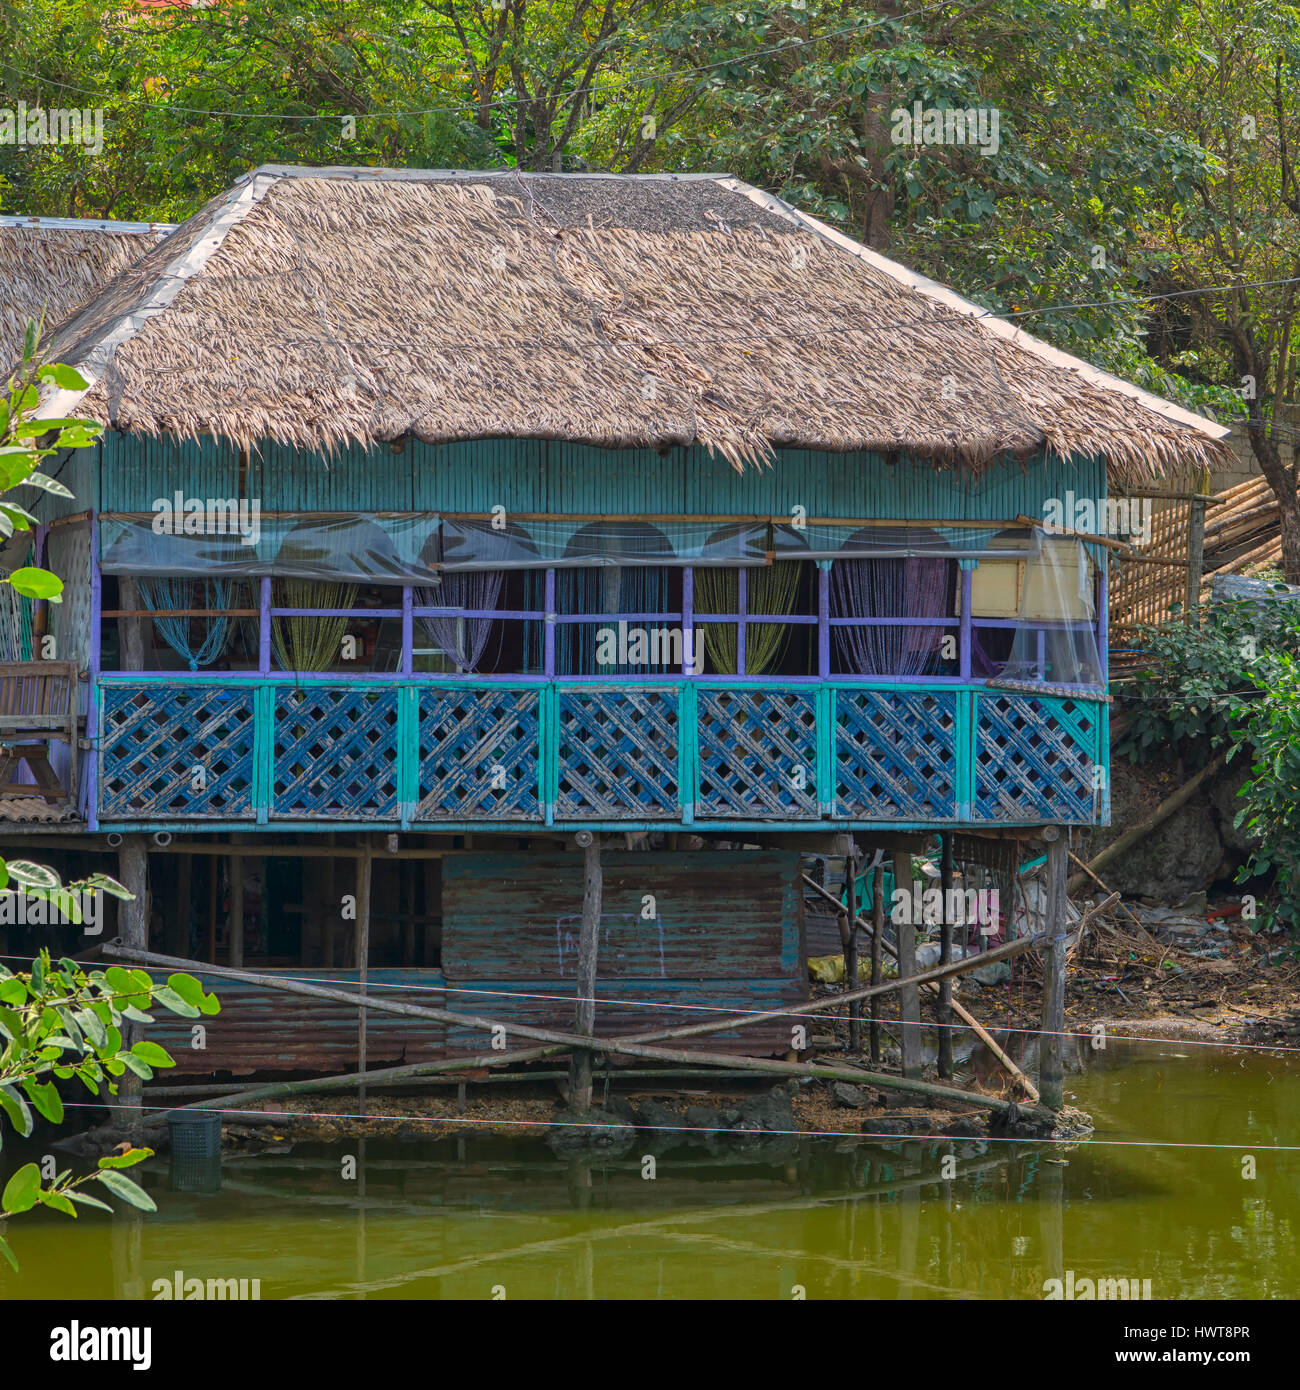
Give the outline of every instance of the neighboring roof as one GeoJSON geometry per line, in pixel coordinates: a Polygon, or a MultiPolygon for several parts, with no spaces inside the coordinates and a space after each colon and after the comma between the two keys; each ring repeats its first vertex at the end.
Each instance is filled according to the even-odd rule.
{"type": "Polygon", "coordinates": [[[0,216],[0,380],[21,359],[27,320],[40,321],[43,313],[48,333],[99,293],[119,271],[125,269],[173,229],[172,225],[51,218],[0,216]]]}
{"type": "Polygon", "coordinates": [[[219,435],[250,448],[265,437],[319,451],[412,435],[431,443],[506,435],[551,438],[608,447],[704,444],[738,466],[768,458],[775,447],[900,452],[978,468],[999,455],[1027,457],[1041,450],[1101,457],[1128,478],[1218,458],[1222,428],[1053,349],[774,198],[725,175],[603,175],[265,167],[255,171],[197,213],[62,327],[49,355],[78,367],[93,385],[85,399],[63,392],[44,408],[61,416],[76,408],[111,427],[144,434],[219,435]]]}
{"type": "Polygon", "coordinates": [[[28,796],[6,795],[0,797],[0,822],[17,823],[38,823],[55,824],[78,819],[76,808],[67,803],[49,804],[39,795],[28,796]]]}

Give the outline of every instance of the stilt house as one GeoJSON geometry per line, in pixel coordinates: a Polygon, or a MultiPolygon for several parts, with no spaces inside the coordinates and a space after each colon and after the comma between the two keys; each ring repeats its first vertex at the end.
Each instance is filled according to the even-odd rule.
{"type": "MultiPolygon", "coordinates": [[[[692,1008],[791,1007],[807,997],[800,852],[922,844],[939,831],[984,837],[1104,823],[1108,814],[1106,546],[1042,524],[1053,503],[1206,463],[1222,429],[1057,351],[761,191],[724,175],[632,177],[270,167],[257,170],[116,272],[46,339],[44,357],[76,367],[91,385],[45,401],[48,417],[83,416],[104,425],[103,442],[50,464],[74,499],[40,496],[40,531],[5,548],[7,569],[27,544],[66,581],[63,604],[0,610],[0,742],[8,751],[0,840],[73,876],[119,865],[141,891],[132,941],[171,956],[356,982],[502,1020],[572,1026],[584,863],[575,838],[604,841],[596,1033],[670,1026],[692,1008]]],[[[240,1073],[349,1067],[358,1054],[355,1015],[226,981],[204,1051],[174,1046],[183,1071],[240,1073]]],[[[483,1032],[369,1014],[369,1065],[484,1049],[483,1032]]],[[[743,1052],[786,1052],[786,1026],[708,1040],[743,1052]]],[[[35,928],[10,921],[6,950],[28,950],[35,928]]],[[[58,927],[60,950],[94,943],[75,927],[58,927]]]]}

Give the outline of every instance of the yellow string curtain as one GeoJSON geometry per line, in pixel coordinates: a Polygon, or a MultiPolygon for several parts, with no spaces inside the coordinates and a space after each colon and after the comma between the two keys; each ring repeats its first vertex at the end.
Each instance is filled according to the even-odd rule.
{"type": "MultiPolygon", "coordinates": [[[[318,671],[329,669],[341,656],[341,644],[349,621],[347,617],[309,616],[305,617],[272,618],[272,645],[281,669],[296,671],[318,671]]],[[[325,608],[348,609],[354,607],[358,586],[312,580],[276,579],[273,583],[272,606],[284,608],[325,608]]]]}
{"type": "MultiPolygon", "coordinates": [[[[722,567],[695,570],[696,612],[705,635],[706,667],[724,675],[738,673],[738,624],[707,622],[707,613],[736,613],[739,605],[739,572],[736,568],[722,567]]],[[[747,613],[780,616],[792,613],[799,586],[799,562],[779,562],[766,567],[747,570],[747,613]]],[[[780,664],[791,636],[789,624],[761,623],[746,626],[746,675],[768,674],[780,664]]]]}

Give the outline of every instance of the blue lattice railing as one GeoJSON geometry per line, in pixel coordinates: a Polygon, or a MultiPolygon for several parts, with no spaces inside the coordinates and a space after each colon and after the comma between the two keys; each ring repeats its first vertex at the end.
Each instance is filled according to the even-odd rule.
{"type": "Polygon", "coordinates": [[[689,827],[1095,823],[1106,815],[1104,702],[964,686],[851,681],[627,680],[620,683],[397,680],[283,682],[243,676],[209,680],[116,676],[101,679],[96,802],[99,820],[112,825],[367,825],[483,828],[508,824],[689,827]]]}

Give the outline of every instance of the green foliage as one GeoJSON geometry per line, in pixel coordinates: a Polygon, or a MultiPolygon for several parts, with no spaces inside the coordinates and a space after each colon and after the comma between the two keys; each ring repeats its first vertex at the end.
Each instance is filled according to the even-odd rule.
{"type": "MultiPolygon", "coordinates": [[[[165,1048],[144,1039],[126,1048],[123,1038],[130,1021],[153,1022],[149,1009],[157,1003],[186,1018],[219,1013],[219,1003],[194,977],[177,972],[162,986],[143,970],[118,967],[88,971],[67,957],[55,962],[43,951],[28,973],[15,973],[0,964],[0,1116],[24,1138],[33,1132],[36,1115],[56,1125],[64,1119],[64,1105],[54,1081],[78,1080],[93,1095],[116,1094],[118,1080],[128,1071],[147,1081],[155,1069],[175,1065],[165,1048]]],[[[99,1172],[74,1180],[64,1172],[43,1188],[36,1164],[23,1165],[9,1180],[0,1199],[0,1211],[6,1216],[30,1210],[38,1202],[75,1217],[75,1204],[106,1205],[76,1189],[93,1179],[138,1209],[154,1210],[152,1199],[119,1171],[149,1157],[152,1150],[134,1148],[99,1159],[99,1172]]],[[[38,866],[9,864],[10,876],[58,878],[38,866]]],[[[12,1250],[0,1236],[0,1252],[17,1268],[12,1250]]]]}
{"type": "Polygon", "coordinates": [[[1272,662],[1266,682],[1256,677],[1264,699],[1248,704],[1240,701],[1233,711],[1253,751],[1249,778],[1239,794],[1245,803],[1234,823],[1259,840],[1261,847],[1239,873],[1239,879],[1272,872],[1274,883],[1262,920],[1296,933],[1300,926],[1300,665],[1293,654],[1283,653],[1272,662]]]}
{"type": "Polygon", "coordinates": [[[1300,619],[1293,604],[1278,602],[1218,603],[1202,610],[1196,623],[1173,622],[1139,629],[1137,639],[1150,659],[1123,694],[1125,709],[1132,717],[1132,725],[1114,750],[1138,762],[1166,752],[1172,744],[1193,765],[1204,765],[1217,749],[1230,745],[1235,751],[1245,738],[1238,711],[1246,707],[1243,697],[1266,698],[1281,661],[1300,654],[1300,619]]]}

